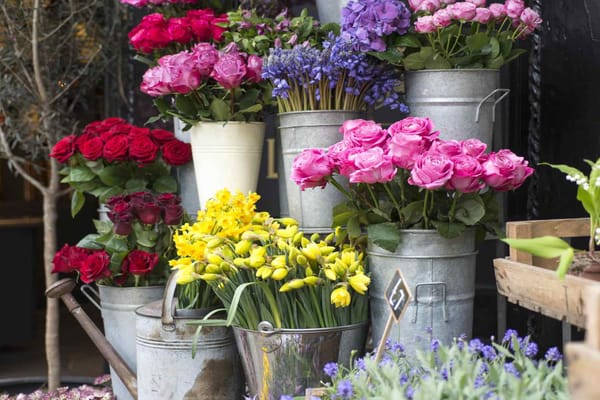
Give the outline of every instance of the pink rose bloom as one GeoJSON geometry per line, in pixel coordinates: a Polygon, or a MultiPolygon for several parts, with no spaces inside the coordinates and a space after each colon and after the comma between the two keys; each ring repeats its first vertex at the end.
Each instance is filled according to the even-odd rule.
{"type": "Polygon", "coordinates": [[[452,21],[452,17],[449,12],[445,9],[441,9],[436,11],[433,15],[433,24],[438,28],[442,28],[450,25],[452,21]]]}
{"type": "Polygon", "coordinates": [[[291,178],[302,190],[309,188],[319,187],[324,188],[327,183],[327,178],[333,173],[333,164],[325,151],[321,149],[312,148],[304,150],[294,158],[292,165],[291,178]]]}
{"type": "Polygon", "coordinates": [[[483,168],[477,159],[468,155],[461,154],[451,158],[454,165],[453,174],[451,178],[446,184],[446,188],[452,190],[456,190],[463,193],[470,193],[478,191],[486,186],[481,180],[481,177],[483,172],[483,168]]]}
{"type": "Polygon", "coordinates": [[[167,72],[169,85],[172,91],[181,94],[187,94],[199,87],[201,82],[201,75],[195,67],[193,55],[189,52],[183,51],[176,54],[161,57],[158,62],[167,72]]]}
{"type": "Polygon", "coordinates": [[[421,4],[425,0],[408,0],[408,4],[412,11],[416,11],[421,4]]]}
{"type": "Polygon", "coordinates": [[[436,139],[431,145],[429,150],[433,152],[437,152],[447,156],[448,157],[452,157],[458,155],[462,153],[462,148],[461,143],[455,140],[448,140],[436,139]]]}
{"type": "Polygon", "coordinates": [[[411,135],[402,133],[398,133],[391,137],[389,144],[389,155],[392,157],[392,161],[395,166],[405,169],[411,169],[413,166],[417,157],[424,152],[425,152],[430,144],[430,142],[418,135],[411,135]]]}
{"type": "Polygon", "coordinates": [[[170,78],[167,72],[161,65],[151,68],[146,71],[143,76],[142,81],[140,88],[141,91],[153,97],[163,96],[171,93],[171,89],[169,84],[170,78]]]}
{"type": "Polygon", "coordinates": [[[513,19],[518,19],[525,8],[525,5],[523,0],[506,0],[505,3],[507,16],[513,19]]]}
{"type": "Polygon", "coordinates": [[[447,9],[454,18],[461,20],[470,21],[475,17],[476,13],[476,6],[471,3],[461,2],[459,3],[452,4],[447,7],[447,9]]]}
{"type": "Polygon", "coordinates": [[[427,152],[418,157],[412,170],[411,171],[411,175],[408,180],[408,183],[425,189],[434,190],[443,187],[451,178],[453,174],[453,170],[454,166],[452,161],[445,155],[435,152],[427,152]]]}
{"type": "Polygon", "coordinates": [[[506,6],[503,4],[494,3],[489,5],[488,9],[489,9],[494,19],[499,20],[499,19],[503,19],[506,15],[506,6]]]}
{"type": "Polygon", "coordinates": [[[259,83],[262,79],[262,75],[261,77],[262,71],[263,61],[262,57],[254,55],[249,55],[247,61],[247,71],[246,78],[252,82],[259,83]]]}
{"type": "Polygon", "coordinates": [[[477,8],[476,11],[476,15],[472,21],[477,22],[482,24],[486,24],[493,18],[492,14],[490,10],[486,8],[477,8]]]}
{"type": "Polygon", "coordinates": [[[207,43],[197,43],[192,49],[192,54],[194,58],[194,62],[195,68],[203,77],[209,76],[212,71],[214,66],[218,60],[219,56],[218,52],[211,44],[207,43]]]}
{"type": "Polygon", "coordinates": [[[384,151],[378,147],[374,147],[359,153],[353,154],[349,157],[351,161],[353,161],[357,169],[349,175],[349,182],[354,183],[368,183],[368,184],[389,182],[393,179],[396,173],[396,170],[392,163],[390,156],[384,154],[384,151]]]}
{"type": "Polygon", "coordinates": [[[492,188],[498,191],[507,191],[516,189],[521,186],[525,179],[533,173],[533,169],[528,166],[528,162],[523,157],[519,157],[509,150],[504,149],[494,153],[490,153],[486,161],[482,162],[483,172],[483,181],[492,188]]]}
{"type": "Polygon", "coordinates": [[[189,20],[186,16],[182,18],[170,18],[168,21],[168,25],[167,29],[170,41],[185,44],[189,43],[193,37],[193,33],[190,26],[189,20]]]}
{"type": "Polygon", "coordinates": [[[348,140],[342,140],[330,146],[327,153],[334,166],[340,175],[347,177],[357,169],[353,162],[349,158],[351,155],[362,152],[363,148],[354,146],[348,140]]]}
{"type": "Polygon", "coordinates": [[[441,7],[440,0],[423,0],[419,6],[418,5],[417,11],[426,11],[432,13],[436,11],[441,7]]]}
{"type": "Polygon", "coordinates": [[[471,3],[475,5],[477,7],[485,7],[486,5],[486,0],[465,0],[465,2],[471,3]]]}
{"type": "Polygon", "coordinates": [[[530,33],[534,31],[542,22],[542,20],[538,14],[534,10],[530,8],[525,8],[521,14],[520,17],[521,22],[527,26],[526,33],[530,33]]]}
{"type": "Polygon", "coordinates": [[[487,148],[487,145],[478,139],[472,138],[473,139],[468,139],[461,142],[461,147],[462,153],[481,160],[483,158],[485,158],[484,154],[487,148]]]}
{"type": "Polygon", "coordinates": [[[215,64],[211,73],[210,72],[210,77],[214,79],[222,86],[226,89],[231,89],[239,87],[247,72],[247,69],[244,60],[240,54],[236,52],[232,52],[230,53],[219,53],[219,58],[215,64]]]}
{"type": "Polygon", "coordinates": [[[136,7],[143,7],[147,5],[149,1],[145,0],[121,0],[119,1],[123,4],[127,4],[136,7]]]}
{"type": "Polygon", "coordinates": [[[380,125],[373,121],[360,119],[346,120],[339,129],[343,135],[345,140],[352,144],[354,146],[362,147],[363,149],[367,149],[379,146],[379,147],[384,146],[388,139],[388,134],[380,125]]]}
{"type": "Polygon", "coordinates": [[[436,31],[436,27],[433,20],[433,16],[428,15],[426,16],[422,16],[418,18],[415,22],[415,29],[417,33],[432,33],[436,31]]]}
{"type": "Polygon", "coordinates": [[[388,129],[389,134],[393,137],[396,134],[401,133],[411,135],[417,135],[430,141],[434,140],[440,135],[439,131],[434,131],[434,127],[433,123],[429,118],[415,117],[408,117],[392,124],[388,129]]]}

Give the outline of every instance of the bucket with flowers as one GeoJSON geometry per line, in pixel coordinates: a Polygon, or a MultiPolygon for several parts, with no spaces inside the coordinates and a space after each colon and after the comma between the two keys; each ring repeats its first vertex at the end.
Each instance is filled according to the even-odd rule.
{"type": "Polygon", "coordinates": [[[368,238],[368,260],[372,278],[371,299],[371,319],[374,343],[380,340],[389,313],[384,294],[396,268],[401,268],[414,296],[404,319],[392,329],[391,338],[403,342],[411,353],[422,344],[418,337],[429,328],[435,336],[448,343],[462,333],[471,334],[474,291],[476,238],[483,238],[486,232],[498,232],[499,222],[495,193],[517,189],[533,171],[525,160],[506,149],[486,154],[486,144],[476,139],[461,141],[445,141],[428,118],[409,117],[394,123],[386,129],[373,121],[357,120],[346,121],[342,127],[343,139],[327,150],[307,149],[294,160],[294,175],[296,182],[303,190],[331,184],[345,193],[347,201],[334,208],[334,224],[346,226],[350,237],[359,237],[365,228],[368,238]],[[349,189],[345,189],[336,182],[339,175],[349,180],[349,189]]]}
{"type": "MultiPolygon", "coordinates": [[[[169,273],[168,261],[174,254],[171,237],[176,228],[182,223],[184,212],[178,196],[169,193],[158,195],[147,192],[138,192],[128,195],[111,196],[107,201],[109,221],[95,221],[97,232],[86,236],[76,246],[66,245],[55,254],[53,273],[76,273],[80,281],[84,283],[82,291],[102,313],[105,334],[108,340],[132,370],[136,370],[136,339],[135,310],[140,306],[162,298],[165,283],[169,273]],[[89,285],[96,282],[98,290],[89,285]]],[[[127,389],[115,372],[111,369],[111,378],[115,394],[121,399],[128,399],[132,398],[127,389]]]]}
{"type": "Polygon", "coordinates": [[[181,283],[187,285],[195,281],[205,282],[222,302],[227,313],[227,319],[197,321],[201,325],[232,325],[250,393],[264,399],[279,399],[280,395],[292,393],[300,396],[306,387],[317,385],[322,376],[321,369],[325,363],[333,360],[348,363],[353,351],[362,351],[366,337],[368,314],[368,299],[366,295],[370,281],[364,263],[364,254],[355,243],[350,244],[341,228],[325,237],[315,234],[308,237],[300,230],[296,221],[290,218],[273,218],[268,213],[255,211],[255,204],[259,196],[253,192],[247,196],[223,190],[207,203],[205,210],[201,211],[195,224],[185,225],[175,234],[174,239],[180,258],[170,261],[173,267],[180,270],[181,283]]]}
{"type": "Polygon", "coordinates": [[[543,22],[533,9],[526,7],[523,0],[507,0],[503,3],[486,4],[486,0],[445,1],[433,0],[408,0],[408,8],[399,0],[351,0],[342,11],[342,35],[351,38],[359,49],[391,62],[406,70],[406,101],[413,116],[429,117],[444,134],[444,139],[463,140],[476,137],[491,147],[496,105],[508,95],[508,89],[500,89],[500,68],[527,51],[514,45],[529,35],[543,22]],[[401,9],[407,29],[402,33],[387,29],[387,16],[396,14],[401,9]]]}

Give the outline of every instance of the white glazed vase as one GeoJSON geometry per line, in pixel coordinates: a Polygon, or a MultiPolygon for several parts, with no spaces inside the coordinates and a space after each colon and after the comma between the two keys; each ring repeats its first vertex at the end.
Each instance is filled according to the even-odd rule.
{"type": "Polygon", "coordinates": [[[252,191],[256,191],[260,168],[265,131],[265,124],[261,122],[221,122],[203,122],[193,125],[190,131],[193,159],[200,208],[204,208],[208,200],[212,198],[220,190],[226,188],[232,192],[239,191],[245,194],[252,191]]]}

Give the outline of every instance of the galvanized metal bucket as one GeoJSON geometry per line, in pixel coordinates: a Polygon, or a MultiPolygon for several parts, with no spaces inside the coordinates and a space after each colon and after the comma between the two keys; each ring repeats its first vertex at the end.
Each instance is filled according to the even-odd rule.
{"type": "MultiPolygon", "coordinates": [[[[135,343],[136,333],[136,323],[135,310],[142,305],[150,303],[163,297],[164,286],[136,287],[117,287],[98,285],[98,291],[89,285],[82,285],[81,290],[92,303],[101,310],[105,336],[126,363],[132,370],[136,372],[136,347],[135,343]]],[[[118,400],[133,399],[126,387],[111,367],[110,369],[113,392],[118,400]]]]}
{"type": "Polygon", "coordinates": [[[197,338],[195,357],[192,357],[192,347],[197,325],[187,324],[192,321],[202,319],[210,310],[206,309],[192,310],[175,310],[174,295],[176,280],[173,273],[167,284],[163,300],[154,302],[136,309],[136,319],[137,333],[136,340],[138,369],[137,373],[139,400],[181,399],[218,400],[242,399],[244,385],[243,374],[231,328],[223,327],[203,327],[197,338]]]}
{"type": "Polygon", "coordinates": [[[406,102],[410,109],[410,116],[428,117],[433,121],[436,129],[440,131],[440,138],[447,140],[463,140],[471,138],[477,138],[487,144],[489,149],[493,149],[493,140],[494,124],[496,117],[496,107],[509,93],[509,89],[500,89],[500,70],[480,69],[449,69],[447,70],[427,70],[407,72],[405,76],[406,92],[406,102]]]}
{"type": "Polygon", "coordinates": [[[105,222],[111,221],[110,220],[108,216],[109,211],[110,211],[106,205],[107,204],[102,203],[100,205],[99,203],[99,208],[97,209],[99,222],[100,221],[105,222]]]}
{"type": "Polygon", "coordinates": [[[318,148],[325,149],[339,141],[343,138],[339,130],[344,121],[365,117],[362,113],[333,110],[329,111],[307,111],[283,113],[279,113],[281,143],[283,163],[283,178],[285,182],[289,216],[298,220],[300,227],[306,232],[322,232],[331,230],[333,221],[332,214],[333,206],[346,200],[344,196],[334,187],[329,184],[325,189],[315,188],[302,191],[291,179],[292,164],[295,157],[305,149],[310,148],[318,148]]]}
{"type": "Polygon", "coordinates": [[[320,382],[324,379],[323,366],[329,362],[341,362],[348,367],[352,357],[357,357],[363,355],[368,327],[368,320],[363,323],[333,328],[305,329],[274,329],[269,322],[260,322],[258,331],[234,327],[235,338],[242,361],[250,396],[256,396],[256,400],[278,400],[284,395],[303,396],[306,388],[321,386],[320,382]]]}
{"type": "Polygon", "coordinates": [[[411,291],[413,298],[402,320],[393,326],[389,339],[404,345],[408,354],[414,354],[416,350],[428,348],[432,337],[450,345],[454,338],[464,334],[470,337],[472,333],[473,311],[473,303],[475,291],[475,268],[476,264],[475,231],[467,228],[465,234],[453,239],[442,238],[435,230],[406,229],[401,232],[401,242],[395,252],[389,252],[369,242],[368,249],[368,262],[372,280],[369,290],[373,342],[376,346],[382,337],[385,325],[391,312],[384,295],[395,271],[400,269],[411,291]]]}
{"type": "Polygon", "coordinates": [[[317,0],[316,2],[319,20],[323,24],[332,22],[340,24],[341,22],[341,9],[347,4],[349,0],[317,0]]]}

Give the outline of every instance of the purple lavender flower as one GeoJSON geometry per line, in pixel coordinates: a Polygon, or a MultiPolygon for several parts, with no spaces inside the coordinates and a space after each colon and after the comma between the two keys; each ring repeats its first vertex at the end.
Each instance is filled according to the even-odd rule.
{"type": "Polygon", "coordinates": [[[337,375],[338,371],[338,367],[337,363],[333,362],[329,362],[325,364],[323,370],[326,375],[330,377],[337,375]]]}
{"type": "Polygon", "coordinates": [[[433,339],[431,342],[430,347],[431,351],[435,353],[439,350],[440,345],[440,341],[437,339],[433,339]]]}
{"type": "Polygon", "coordinates": [[[479,388],[485,385],[485,380],[483,376],[479,375],[475,378],[474,384],[474,388],[479,388]]]}
{"type": "Polygon", "coordinates": [[[405,397],[406,395],[407,399],[412,400],[414,396],[415,392],[415,390],[412,386],[408,385],[406,388],[405,393],[405,397]]]}
{"type": "Polygon", "coordinates": [[[400,377],[400,383],[401,385],[405,385],[409,380],[409,378],[407,374],[403,373],[400,377]]]}
{"type": "Polygon", "coordinates": [[[442,378],[443,379],[447,381],[449,376],[449,372],[448,369],[444,368],[440,371],[440,375],[442,378]]]}
{"type": "Polygon", "coordinates": [[[351,381],[347,380],[343,380],[338,383],[337,395],[343,399],[349,399],[352,397],[353,393],[353,386],[351,381]]]}
{"type": "Polygon", "coordinates": [[[367,368],[366,367],[365,363],[364,358],[358,358],[355,362],[355,366],[358,370],[363,371],[367,368]]]}
{"type": "Polygon", "coordinates": [[[484,346],[480,339],[473,339],[469,341],[469,350],[472,352],[481,352],[484,346]]]}
{"type": "Polygon", "coordinates": [[[527,344],[524,353],[526,357],[531,358],[533,358],[538,352],[538,347],[536,343],[532,342],[528,343],[527,344]]]}
{"type": "Polygon", "coordinates": [[[484,358],[491,361],[495,360],[497,358],[497,354],[493,346],[489,345],[485,345],[481,350],[484,358]]]}
{"type": "Polygon", "coordinates": [[[560,352],[557,347],[550,347],[545,354],[545,359],[549,361],[552,361],[557,362],[561,360],[562,356],[560,352]]]}
{"type": "Polygon", "coordinates": [[[520,378],[520,373],[516,367],[513,362],[509,362],[504,364],[504,370],[508,372],[515,376],[515,377],[520,378]]]}
{"type": "Polygon", "coordinates": [[[293,400],[293,397],[290,395],[282,395],[280,398],[280,400],[293,400]]]}
{"type": "Polygon", "coordinates": [[[516,337],[518,337],[518,333],[517,331],[512,329],[508,329],[505,333],[505,334],[502,340],[502,343],[507,343],[511,342],[513,336],[516,337]]]}

